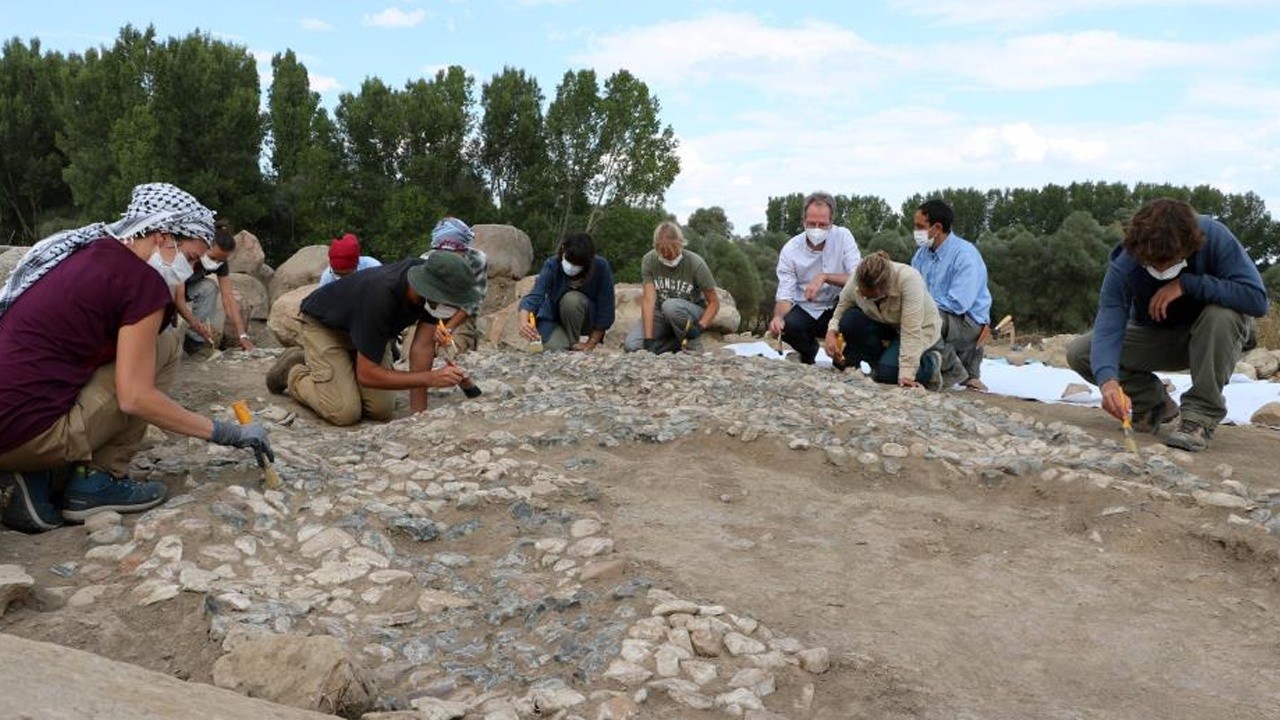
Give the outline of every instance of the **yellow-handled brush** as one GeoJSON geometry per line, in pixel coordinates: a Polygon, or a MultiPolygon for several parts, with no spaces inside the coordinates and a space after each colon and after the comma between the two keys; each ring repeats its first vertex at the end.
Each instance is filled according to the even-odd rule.
{"type": "MultiPolygon", "coordinates": [[[[539,353],[543,352],[543,343],[539,334],[537,338],[529,341],[529,353],[539,353]]],[[[536,320],[532,312],[529,316],[528,323],[531,328],[537,333],[537,329],[536,320]]]]}
{"type": "MultiPolygon", "coordinates": [[[[271,462],[267,460],[261,451],[255,450],[256,459],[263,472],[263,482],[265,488],[273,490],[279,489],[282,485],[281,479],[271,462]]],[[[244,400],[238,400],[232,403],[233,411],[239,424],[244,425],[250,424],[253,420],[252,414],[244,400]]]]}
{"type": "Polygon", "coordinates": [[[1129,453],[1138,453],[1138,447],[1135,439],[1131,421],[1132,411],[1130,410],[1125,416],[1122,423],[1124,438],[1124,444],[1129,453]]]}

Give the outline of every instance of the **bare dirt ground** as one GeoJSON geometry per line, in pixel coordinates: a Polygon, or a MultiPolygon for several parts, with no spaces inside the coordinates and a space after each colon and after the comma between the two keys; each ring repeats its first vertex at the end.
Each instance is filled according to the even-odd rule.
{"type": "MultiPolygon", "coordinates": [[[[818,679],[812,710],[789,712],[789,718],[1169,718],[1228,719],[1280,717],[1280,625],[1272,621],[1280,602],[1280,538],[1231,528],[1223,521],[1227,511],[1131,497],[1082,483],[1009,476],[992,484],[958,475],[937,476],[937,466],[909,457],[896,477],[855,465],[840,469],[825,462],[821,451],[798,452],[769,437],[747,444],[723,435],[690,436],[669,444],[541,449],[538,460],[553,465],[573,456],[597,461],[579,471],[603,491],[596,511],[607,518],[618,546],[647,577],[688,597],[728,604],[807,644],[830,647],[834,668],[818,679]]],[[[99,608],[76,618],[39,612],[41,599],[0,619],[0,631],[87,649],[184,678],[205,682],[220,650],[207,636],[198,598],[188,594],[156,607],[99,608]]],[[[1205,478],[1221,478],[1226,464],[1252,490],[1280,486],[1280,434],[1263,428],[1221,428],[1210,451],[1193,457],[1188,468],[1205,478]]],[[[24,564],[40,583],[51,578],[46,568],[84,553],[83,531],[64,530],[33,537],[0,533],[0,563],[24,564]]],[[[223,377],[192,375],[176,395],[195,410],[245,395],[296,408],[288,400],[263,398],[262,379],[267,360],[231,365],[223,377]]],[[[1100,438],[1117,439],[1117,425],[1099,410],[964,393],[962,397],[1037,420],[1074,423],[1100,438]]],[[[503,426],[503,418],[465,417],[456,431],[467,435],[503,426]]],[[[711,717],[715,714],[645,705],[643,717],[711,717]]]]}

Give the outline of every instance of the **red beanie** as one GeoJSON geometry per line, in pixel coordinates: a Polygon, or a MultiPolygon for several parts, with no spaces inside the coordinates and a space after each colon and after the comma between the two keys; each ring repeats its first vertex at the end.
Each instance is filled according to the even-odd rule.
{"type": "Polygon", "coordinates": [[[360,255],[360,246],[358,238],[353,234],[348,233],[342,237],[331,241],[328,254],[330,267],[337,273],[346,273],[356,269],[360,255]]]}

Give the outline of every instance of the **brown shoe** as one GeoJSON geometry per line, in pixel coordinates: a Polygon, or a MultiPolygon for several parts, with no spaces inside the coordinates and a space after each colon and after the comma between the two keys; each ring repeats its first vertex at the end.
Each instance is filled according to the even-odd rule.
{"type": "Polygon", "coordinates": [[[1178,419],[1180,413],[1178,404],[1165,392],[1161,405],[1143,411],[1133,410],[1132,427],[1134,431],[1146,433],[1157,433],[1161,427],[1178,419]]]}
{"type": "Polygon", "coordinates": [[[1178,430],[1170,434],[1164,441],[1167,446],[1178,448],[1192,452],[1198,452],[1206,449],[1213,436],[1213,430],[1190,420],[1183,420],[1178,430]]]}
{"type": "Polygon", "coordinates": [[[989,392],[989,388],[979,378],[973,377],[968,378],[960,384],[965,388],[979,392],[985,393],[989,392]]]}
{"type": "Polygon", "coordinates": [[[266,384],[269,391],[274,394],[283,394],[287,393],[289,371],[295,366],[301,364],[305,361],[305,355],[302,349],[298,347],[292,347],[282,353],[268,372],[266,376],[266,384]]]}

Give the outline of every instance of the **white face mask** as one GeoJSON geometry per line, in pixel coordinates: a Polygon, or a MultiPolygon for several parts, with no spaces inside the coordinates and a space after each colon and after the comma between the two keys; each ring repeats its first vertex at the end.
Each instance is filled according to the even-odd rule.
{"type": "Polygon", "coordinates": [[[659,257],[660,261],[666,266],[670,268],[674,268],[679,265],[680,261],[682,260],[683,254],[681,253],[673,259],[669,260],[660,256],[659,257]]]}
{"type": "Polygon", "coordinates": [[[914,242],[918,248],[922,248],[930,246],[932,242],[929,237],[927,229],[918,229],[913,231],[914,242]]]}
{"type": "Polygon", "coordinates": [[[578,266],[571,263],[567,260],[562,258],[562,268],[566,275],[573,277],[579,275],[584,269],[582,266],[578,266]]]}
{"type": "Polygon", "coordinates": [[[212,259],[207,255],[203,255],[201,258],[201,264],[207,272],[215,272],[221,267],[223,263],[212,259]]]}
{"type": "Polygon", "coordinates": [[[452,306],[441,304],[437,304],[430,301],[426,301],[426,307],[430,314],[436,318],[442,320],[448,320],[457,312],[457,308],[452,306]]]}
{"type": "Polygon", "coordinates": [[[1160,281],[1165,281],[1170,280],[1178,276],[1187,267],[1187,261],[1184,259],[1162,271],[1158,271],[1151,266],[1144,266],[1149,274],[1154,278],[1160,281]]]}
{"type": "Polygon", "coordinates": [[[816,246],[825,243],[829,232],[828,228],[815,228],[805,228],[805,236],[809,243],[816,246]]]}
{"type": "Polygon", "coordinates": [[[185,282],[193,275],[193,269],[183,253],[177,252],[173,263],[165,263],[158,249],[152,253],[148,263],[171,285],[185,282]]]}

